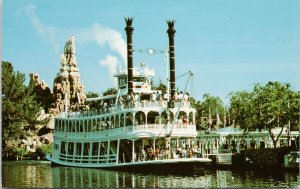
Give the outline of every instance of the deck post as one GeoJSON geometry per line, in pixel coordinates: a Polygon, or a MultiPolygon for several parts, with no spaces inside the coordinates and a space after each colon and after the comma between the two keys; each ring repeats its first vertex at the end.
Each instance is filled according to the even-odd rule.
{"type": "Polygon", "coordinates": [[[136,141],[132,140],[132,162],[135,162],[135,156],[134,158],[135,150],[135,142],[136,141]]]}
{"type": "Polygon", "coordinates": [[[155,144],[155,137],[153,140],[153,152],[155,152],[155,147],[156,149],[155,144]]]}
{"type": "Polygon", "coordinates": [[[89,156],[89,160],[90,164],[92,159],[93,161],[93,158],[91,158],[93,155],[92,150],[93,146],[93,142],[90,142],[89,156]]]}
{"type": "Polygon", "coordinates": [[[81,145],[81,155],[80,162],[82,162],[83,158],[84,146],[84,142],[82,142],[81,145]]]}
{"type": "Polygon", "coordinates": [[[110,154],[110,140],[108,141],[107,154],[107,159],[106,163],[108,163],[109,158],[110,154]]]}
{"type": "Polygon", "coordinates": [[[98,147],[98,156],[97,161],[99,164],[99,159],[101,147],[101,142],[99,140],[98,147]]]}
{"type": "Polygon", "coordinates": [[[118,139],[117,142],[117,153],[116,164],[118,164],[119,160],[119,153],[120,143],[120,139],[118,139]]]}

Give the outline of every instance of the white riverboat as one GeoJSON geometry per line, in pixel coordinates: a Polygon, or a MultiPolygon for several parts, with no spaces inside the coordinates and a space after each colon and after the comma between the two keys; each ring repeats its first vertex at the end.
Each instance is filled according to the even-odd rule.
{"type": "MultiPolygon", "coordinates": [[[[151,87],[151,79],[154,75],[154,70],[149,68],[143,64],[138,68],[132,66],[132,46],[131,37],[133,29],[131,17],[126,19],[127,47],[128,63],[127,70],[117,70],[114,76],[118,79],[118,93],[97,98],[87,99],[87,101],[99,103],[99,109],[80,112],[62,112],[55,120],[54,138],[52,154],[46,156],[49,160],[56,164],[68,166],[102,168],[123,170],[135,170],[184,171],[194,169],[200,166],[212,162],[207,158],[203,158],[199,155],[195,141],[197,134],[195,120],[195,115],[196,111],[191,105],[186,94],[186,90],[176,98],[175,85],[174,42],[174,21],[168,21],[169,29],[168,28],[170,46],[169,50],[170,58],[170,96],[168,91],[154,90],[151,87]]],[[[189,78],[193,72],[189,72],[189,78]]]]}

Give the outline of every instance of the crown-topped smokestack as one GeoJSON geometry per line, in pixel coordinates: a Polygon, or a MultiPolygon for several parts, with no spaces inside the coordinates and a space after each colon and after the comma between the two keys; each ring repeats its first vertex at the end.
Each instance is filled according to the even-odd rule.
{"type": "Polygon", "coordinates": [[[170,83],[171,93],[171,97],[172,101],[174,99],[175,91],[175,50],[174,41],[174,37],[176,30],[174,29],[175,21],[176,20],[169,20],[167,21],[168,27],[169,27],[167,31],[169,38],[169,45],[170,69],[170,83]]]}
{"type": "Polygon", "coordinates": [[[126,30],[127,40],[127,63],[128,81],[128,94],[131,94],[133,91],[133,56],[132,39],[132,35],[134,28],[132,26],[133,19],[132,17],[129,17],[125,18],[126,23],[125,32],[126,30]]]}

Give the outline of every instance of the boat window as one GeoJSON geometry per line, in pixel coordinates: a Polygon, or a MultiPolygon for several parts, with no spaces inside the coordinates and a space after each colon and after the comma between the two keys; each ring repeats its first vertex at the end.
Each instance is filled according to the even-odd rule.
{"type": "Polygon", "coordinates": [[[76,122],[74,121],[72,121],[72,131],[75,132],[76,132],[76,122]]]}
{"type": "Polygon", "coordinates": [[[68,145],[68,153],[69,155],[73,155],[74,147],[74,143],[73,142],[69,142],[68,145]]]}
{"type": "Polygon", "coordinates": [[[68,121],[64,120],[63,120],[62,124],[63,122],[62,131],[67,131],[67,126],[68,128],[67,122],[68,121]]]}
{"type": "Polygon", "coordinates": [[[58,130],[58,123],[59,123],[57,119],[55,119],[55,130],[58,130]]]}
{"type": "Polygon", "coordinates": [[[92,131],[96,131],[97,130],[97,126],[96,119],[92,119],[91,122],[92,127],[92,131]]]}
{"type": "Polygon", "coordinates": [[[97,130],[100,131],[101,129],[100,119],[97,119],[97,130]]]}
{"type": "Polygon", "coordinates": [[[79,128],[80,130],[78,131],[83,132],[84,131],[83,126],[83,121],[79,121],[79,128]]]}
{"type": "Polygon", "coordinates": [[[149,125],[150,124],[154,124],[159,123],[159,113],[158,112],[150,111],[147,116],[147,124],[149,125]]]}
{"type": "Polygon", "coordinates": [[[92,145],[92,154],[93,156],[97,156],[98,154],[99,142],[93,142],[92,145]]]}
{"type": "Polygon", "coordinates": [[[60,131],[61,131],[61,120],[58,120],[57,130],[60,131]]]}
{"type": "Polygon", "coordinates": [[[125,120],[124,118],[125,118],[124,114],[122,114],[120,120],[120,127],[124,127],[125,126],[125,122],[124,124],[125,120]]]}
{"type": "Polygon", "coordinates": [[[116,115],[115,122],[115,128],[118,128],[120,126],[119,123],[119,115],[116,115]]]}
{"type": "Polygon", "coordinates": [[[84,125],[85,131],[89,132],[90,131],[89,122],[88,120],[84,120],[83,123],[84,121],[84,125]]]}
{"type": "Polygon", "coordinates": [[[76,155],[81,155],[82,143],[76,143],[76,155]]]}
{"type": "Polygon", "coordinates": [[[84,156],[88,156],[89,155],[90,147],[90,143],[84,143],[84,149],[83,154],[84,156]]]}
{"type": "Polygon", "coordinates": [[[132,126],[133,124],[133,117],[132,113],[127,113],[126,116],[125,122],[126,121],[125,125],[128,126],[132,126]]]}
{"type": "Polygon", "coordinates": [[[107,154],[107,150],[108,142],[102,142],[101,145],[100,150],[100,154],[103,155],[107,154]]]}
{"type": "Polygon", "coordinates": [[[88,131],[92,131],[92,120],[87,120],[88,131]]]}
{"type": "Polygon", "coordinates": [[[112,115],[111,119],[110,128],[114,128],[114,117],[112,115]]]}
{"type": "Polygon", "coordinates": [[[140,111],[136,113],[135,116],[135,120],[137,120],[137,125],[144,125],[145,123],[145,116],[144,112],[140,111]]]}
{"type": "Polygon", "coordinates": [[[106,129],[106,125],[107,125],[104,118],[102,118],[101,121],[101,130],[102,130],[106,129]]]}
{"type": "Polygon", "coordinates": [[[161,113],[161,124],[167,124],[167,119],[168,119],[166,111],[165,111],[161,113]]]}
{"type": "Polygon", "coordinates": [[[64,141],[62,141],[61,144],[61,151],[60,149],[61,154],[66,154],[66,148],[65,150],[66,146],[66,145],[64,141]]]}

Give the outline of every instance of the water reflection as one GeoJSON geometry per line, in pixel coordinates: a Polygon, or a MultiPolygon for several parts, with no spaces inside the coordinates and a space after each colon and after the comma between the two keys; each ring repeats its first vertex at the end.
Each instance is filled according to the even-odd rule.
{"type": "Polygon", "coordinates": [[[125,172],[109,171],[97,169],[93,169],[70,167],[51,167],[48,162],[4,162],[2,168],[2,181],[4,187],[28,187],[32,188],[36,187],[45,188],[115,188],[123,187],[132,188],[141,188],[145,187],[150,188],[185,188],[189,187],[194,188],[205,188],[209,187],[220,188],[230,187],[243,188],[249,188],[253,187],[260,188],[271,188],[278,187],[282,188],[291,187],[295,187],[299,182],[299,173],[289,173],[276,170],[244,171],[217,170],[204,169],[200,170],[192,175],[178,174],[167,175],[163,174],[159,175],[150,173],[146,174],[133,173],[125,172]]]}
{"type": "Polygon", "coordinates": [[[19,188],[28,187],[42,187],[40,188],[47,187],[52,187],[52,171],[49,162],[39,162],[37,165],[35,161],[11,161],[7,162],[2,162],[2,185],[5,187],[15,187],[19,188]]]}

